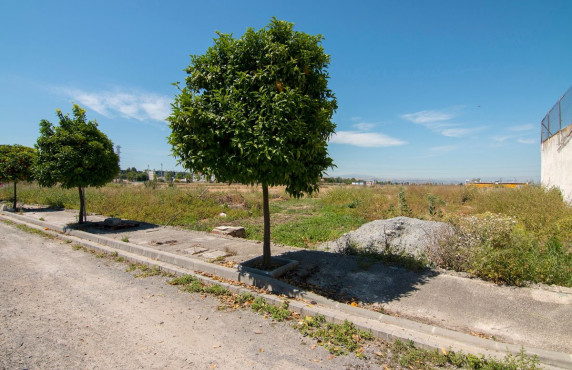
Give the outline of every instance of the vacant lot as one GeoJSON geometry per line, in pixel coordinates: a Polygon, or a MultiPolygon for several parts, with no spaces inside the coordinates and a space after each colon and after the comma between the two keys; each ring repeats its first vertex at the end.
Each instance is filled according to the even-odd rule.
{"type": "MultiPolygon", "coordinates": [[[[533,186],[516,189],[478,189],[452,185],[448,186],[419,185],[405,186],[390,185],[371,187],[343,186],[328,185],[320,193],[299,199],[289,198],[280,187],[271,190],[271,204],[272,242],[310,249],[323,242],[335,239],[369,221],[404,215],[421,219],[443,221],[452,225],[456,231],[439,250],[427,254],[422,262],[428,265],[469,272],[486,280],[517,285],[535,282],[572,286],[572,207],[564,203],[560,192],[533,186]]],[[[87,211],[96,213],[158,224],[176,225],[191,229],[207,231],[218,225],[240,225],[247,229],[247,238],[261,240],[263,229],[261,188],[239,185],[209,184],[192,184],[181,186],[171,186],[149,183],[145,185],[112,184],[102,188],[87,190],[87,211]]],[[[79,202],[76,189],[66,190],[58,188],[44,189],[31,184],[19,187],[20,202],[52,205],[57,207],[78,208],[79,202]]],[[[11,198],[11,187],[5,187],[0,190],[0,200],[8,202],[11,198]]]]}

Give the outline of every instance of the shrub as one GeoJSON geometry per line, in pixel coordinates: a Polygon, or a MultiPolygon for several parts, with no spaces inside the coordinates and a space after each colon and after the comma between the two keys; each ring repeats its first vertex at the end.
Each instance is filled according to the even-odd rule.
{"type": "Polygon", "coordinates": [[[540,242],[513,217],[484,213],[486,214],[451,220],[455,233],[446,238],[436,253],[430,256],[432,262],[441,267],[461,271],[466,271],[485,280],[519,286],[534,282],[572,286],[572,253],[566,250],[557,237],[553,237],[544,243],[540,242]]]}

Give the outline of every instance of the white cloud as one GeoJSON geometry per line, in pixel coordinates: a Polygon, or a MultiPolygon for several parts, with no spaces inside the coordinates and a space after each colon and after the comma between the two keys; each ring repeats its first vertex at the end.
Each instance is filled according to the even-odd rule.
{"type": "Polygon", "coordinates": [[[518,125],[509,127],[508,126],[507,131],[516,132],[531,131],[536,129],[537,128],[535,125],[531,124],[521,124],[523,125],[518,125]]]}
{"type": "Polygon", "coordinates": [[[484,127],[478,127],[474,128],[455,128],[445,129],[440,132],[443,136],[450,137],[463,137],[480,131],[484,129],[484,127]]]}
{"type": "Polygon", "coordinates": [[[69,96],[80,105],[85,106],[107,117],[112,117],[116,115],[124,118],[135,119],[141,121],[163,121],[169,116],[171,99],[165,96],[144,92],[124,92],[118,91],[88,92],[77,89],[70,89],[64,88],[64,93],[69,96]]]}
{"type": "Polygon", "coordinates": [[[447,137],[457,137],[455,138],[466,136],[483,130],[487,127],[479,127],[467,128],[462,125],[457,123],[449,122],[452,119],[458,116],[458,113],[453,113],[452,111],[458,111],[462,109],[462,107],[455,107],[440,111],[436,110],[427,110],[411,113],[401,115],[401,118],[425,127],[437,133],[447,137]]]}
{"type": "Polygon", "coordinates": [[[349,131],[337,131],[330,139],[330,143],[354,145],[354,146],[365,147],[381,147],[398,146],[406,144],[406,142],[378,133],[367,132],[349,131]]]}
{"type": "Polygon", "coordinates": [[[455,117],[454,114],[442,111],[426,110],[415,112],[416,113],[403,114],[401,117],[414,123],[419,124],[424,124],[433,122],[446,121],[451,119],[455,117]]]}
{"type": "Polygon", "coordinates": [[[516,137],[513,135],[506,135],[504,136],[497,136],[493,137],[493,140],[499,142],[503,142],[507,140],[516,137]]]}
{"type": "Polygon", "coordinates": [[[539,140],[533,139],[518,138],[520,139],[516,140],[520,143],[525,144],[532,144],[539,143],[539,140]]]}
{"type": "Polygon", "coordinates": [[[504,135],[500,135],[492,137],[493,140],[499,143],[502,143],[506,141],[515,141],[519,143],[526,144],[533,144],[539,141],[530,137],[537,128],[534,124],[524,124],[507,127],[504,131],[504,135]]]}
{"type": "Polygon", "coordinates": [[[361,122],[353,125],[353,127],[360,131],[369,131],[373,129],[376,125],[377,124],[371,123],[361,122]]]}

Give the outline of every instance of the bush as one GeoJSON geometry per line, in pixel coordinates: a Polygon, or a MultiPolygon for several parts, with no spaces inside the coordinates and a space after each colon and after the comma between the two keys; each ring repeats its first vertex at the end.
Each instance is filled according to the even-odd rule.
{"type": "Polygon", "coordinates": [[[433,263],[441,267],[461,271],[466,271],[483,279],[495,282],[519,286],[525,285],[530,282],[572,286],[572,255],[562,244],[556,236],[542,244],[513,217],[486,213],[481,215],[451,220],[456,232],[447,238],[440,247],[437,253],[430,256],[433,263]]]}

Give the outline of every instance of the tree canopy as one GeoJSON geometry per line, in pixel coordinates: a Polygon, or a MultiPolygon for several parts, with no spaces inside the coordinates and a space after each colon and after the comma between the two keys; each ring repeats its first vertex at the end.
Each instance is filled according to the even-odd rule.
{"type": "Polygon", "coordinates": [[[35,160],[36,162],[37,151],[33,148],[16,144],[14,145],[0,145],[0,181],[14,182],[14,192],[13,207],[15,210],[17,203],[17,183],[20,181],[29,181],[33,180],[33,175],[35,160]]]}
{"type": "Polygon", "coordinates": [[[35,146],[38,150],[38,161],[36,175],[38,182],[41,186],[52,186],[58,184],[65,188],[78,187],[80,198],[80,224],[85,220],[84,188],[91,186],[100,187],[113,180],[119,172],[118,157],[113,150],[113,144],[104,133],[99,130],[96,121],[86,121],[85,111],[77,105],[73,105],[73,118],[63,114],[58,108],[57,113],[59,120],[59,126],[55,126],[45,119],[40,122],[40,135],[35,146]]]}
{"type": "Polygon", "coordinates": [[[172,105],[172,113],[168,119],[172,132],[169,138],[173,153],[184,167],[205,174],[207,178],[214,175],[218,181],[248,184],[262,184],[264,191],[269,186],[286,185],[286,192],[296,197],[318,190],[319,180],[325,170],[334,165],[327,152],[327,141],[334,132],[335,124],[330,120],[338,104],[327,84],[329,76],[327,70],[330,59],[321,46],[322,35],[315,36],[293,30],[293,24],[273,18],[267,27],[256,31],[250,28],[239,40],[228,34],[218,33],[213,45],[202,55],[192,55],[185,84],[172,105]]]}
{"type": "Polygon", "coordinates": [[[292,30],[294,24],[273,19],[267,27],[258,31],[249,28],[239,40],[230,35],[219,33],[214,45],[203,55],[193,55],[187,73],[186,83],[175,100],[169,121],[172,132],[169,138],[173,151],[183,165],[203,173],[208,177],[213,174],[218,181],[249,184],[286,185],[286,191],[294,196],[317,190],[319,178],[333,163],[327,152],[327,140],[336,128],[331,119],[337,104],[333,92],[327,87],[329,55],[325,54],[321,45],[322,35],[314,36],[292,30]]]}

